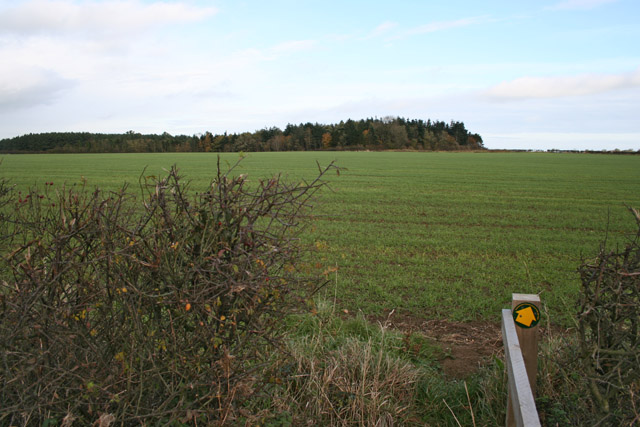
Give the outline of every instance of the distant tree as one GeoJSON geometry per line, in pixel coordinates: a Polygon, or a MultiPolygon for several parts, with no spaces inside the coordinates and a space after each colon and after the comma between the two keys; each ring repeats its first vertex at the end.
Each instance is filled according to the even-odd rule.
{"type": "Polygon", "coordinates": [[[259,146],[259,139],[257,135],[248,132],[244,132],[236,137],[235,149],[239,151],[257,151],[259,146]]]}
{"type": "Polygon", "coordinates": [[[270,151],[284,151],[286,146],[286,140],[285,136],[281,133],[278,133],[268,140],[270,151]]]}
{"type": "Polygon", "coordinates": [[[344,142],[343,146],[348,147],[358,145],[360,141],[359,140],[360,134],[356,128],[356,124],[353,120],[349,119],[344,124],[343,130],[344,138],[344,142]]]}
{"type": "Polygon", "coordinates": [[[409,145],[409,141],[406,129],[400,122],[395,122],[389,125],[389,132],[391,148],[399,149],[407,147],[409,145]]]}
{"type": "Polygon", "coordinates": [[[460,147],[453,136],[446,132],[442,132],[438,137],[435,149],[441,151],[454,151],[459,149],[460,147]]]}
{"type": "Polygon", "coordinates": [[[322,145],[324,149],[329,149],[332,145],[332,137],[331,133],[327,132],[322,135],[322,145]]]}
{"type": "Polygon", "coordinates": [[[484,148],[483,143],[481,136],[476,133],[477,134],[470,134],[468,137],[468,145],[473,149],[480,149],[484,148]]]}
{"type": "Polygon", "coordinates": [[[456,142],[459,146],[463,146],[468,144],[468,132],[465,127],[464,123],[455,121],[451,121],[449,133],[451,135],[455,138],[456,142]]]}
{"type": "Polygon", "coordinates": [[[213,140],[213,136],[208,130],[200,139],[199,143],[198,144],[198,151],[205,152],[209,152],[212,150],[213,140]]]}
{"type": "Polygon", "coordinates": [[[258,132],[260,136],[261,141],[263,142],[267,142],[277,134],[283,132],[277,127],[272,127],[270,128],[265,128],[259,131],[258,132]]]}

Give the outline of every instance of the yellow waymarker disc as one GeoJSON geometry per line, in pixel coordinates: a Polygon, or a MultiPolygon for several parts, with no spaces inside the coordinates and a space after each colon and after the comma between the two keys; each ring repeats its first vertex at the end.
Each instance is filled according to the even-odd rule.
{"type": "Polygon", "coordinates": [[[515,324],[520,327],[525,328],[530,328],[534,327],[539,323],[540,317],[540,311],[537,306],[531,303],[525,302],[517,305],[512,311],[515,324]]]}

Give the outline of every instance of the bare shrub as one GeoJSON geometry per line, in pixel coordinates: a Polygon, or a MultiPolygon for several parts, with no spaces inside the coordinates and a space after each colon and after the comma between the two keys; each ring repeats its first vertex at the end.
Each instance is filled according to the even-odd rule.
{"type": "Polygon", "coordinates": [[[607,423],[614,425],[626,424],[630,425],[640,422],[640,214],[631,208],[638,224],[638,232],[622,251],[607,251],[603,245],[596,259],[584,263],[579,269],[582,282],[579,317],[578,315],[581,355],[590,383],[591,392],[607,423]]]}
{"type": "Polygon", "coordinates": [[[49,422],[83,425],[126,425],[180,423],[208,425],[234,421],[243,400],[260,391],[266,380],[263,371],[281,319],[295,301],[294,291],[303,291],[312,284],[296,271],[295,264],[301,252],[295,235],[313,194],[323,185],[320,179],[333,165],[321,170],[317,180],[290,185],[279,176],[251,183],[244,177],[221,171],[219,163],[217,173],[207,190],[194,196],[174,166],[165,177],[141,178],[142,197],[134,197],[126,187],[116,193],[70,188],[55,190],[49,182],[44,190],[22,195],[3,184],[0,192],[3,226],[2,282],[0,286],[0,425],[27,425],[49,422]]]}

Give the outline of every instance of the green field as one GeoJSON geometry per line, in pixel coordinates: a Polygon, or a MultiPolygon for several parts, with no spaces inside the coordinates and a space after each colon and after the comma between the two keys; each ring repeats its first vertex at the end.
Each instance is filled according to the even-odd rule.
{"type": "MultiPolygon", "coordinates": [[[[337,308],[381,317],[391,310],[420,318],[444,318],[458,321],[487,320],[498,322],[500,309],[508,306],[512,292],[540,293],[552,321],[567,324],[574,308],[579,282],[576,270],[582,259],[595,256],[608,231],[608,245],[622,244],[637,226],[625,206],[640,206],[640,157],[586,154],[519,153],[402,153],[380,152],[301,152],[293,153],[250,153],[237,170],[253,179],[281,172],[293,180],[317,175],[317,161],[324,166],[334,159],[343,170],[339,177],[333,173],[329,178],[331,190],[325,189],[315,205],[313,225],[305,235],[307,242],[318,248],[317,261],[325,267],[339,267],[326,293],[337,296],[337,308]]],[[[216,154],[182,154],[5,155],[0,166],[3,175],[20,187],[54,182],[56,189],[62,184],[117,189],[127,180],[135,191],[140,174],[157,175],[175,163],[195,189],[206,185],[215,172],[216,154]]],[[[237,161],[238,154],[222,155],[223,163],[237,161]]]]}

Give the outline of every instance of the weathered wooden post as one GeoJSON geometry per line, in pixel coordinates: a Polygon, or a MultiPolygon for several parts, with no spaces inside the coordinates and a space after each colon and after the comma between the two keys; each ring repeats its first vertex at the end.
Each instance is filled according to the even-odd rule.
{"type": "MultiPolygon", "coordinates": [[[[515,292],[512,296],[512,314],[519,343],[522,354],[531,391],[535,398],[537,367],[538,341],[538,325],[540,318],[540,299],[538,295],[532,294],[517,294],[515,292]]],[[[507,414],[506,425],[509,427],[515,426],[516,422],[514,418],[513,408],[511,396],[509,396],[507,404],[507,414]]]]}

